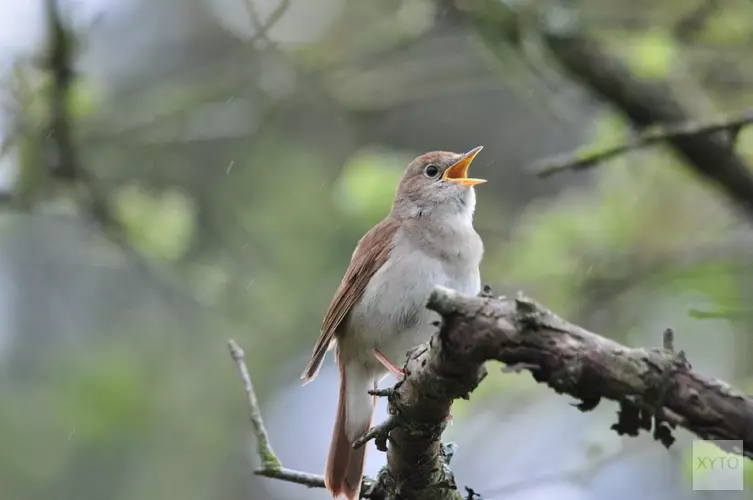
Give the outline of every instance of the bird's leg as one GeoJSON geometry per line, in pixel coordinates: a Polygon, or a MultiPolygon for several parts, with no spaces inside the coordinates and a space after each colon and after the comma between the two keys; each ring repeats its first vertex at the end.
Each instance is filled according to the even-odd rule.
{"type": "MultiPolygon", "coordinates": [[[[386,358],[382,352],[375,348],[373,352],[378,361],[391,373],[399,380],[402,380],[405,375],[405,371],[396,366],[386,358]]],[[[452,413],[449,413],[447,419],[451,425],[454,421],[452,413]]]]}
{"type": "Polygon", "coordinates": [[[405,374],[403,370],[392,363],[376,348],[374,350],[374,354],[378,361],[391,373],[399,380],[403,378],[405,374]]]}

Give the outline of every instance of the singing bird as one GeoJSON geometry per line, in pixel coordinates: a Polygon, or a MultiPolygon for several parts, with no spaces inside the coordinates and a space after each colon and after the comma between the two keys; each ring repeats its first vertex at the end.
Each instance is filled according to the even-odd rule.
{"type": "Polygon", "coordinates": [[[376,397],[368,394],[389,372],[400,378],[407,353],[414,347],[429,340],[436,329],[433,325],[440,317],[425,307],[428,296],[436,284],[474,295],[481,291],[479,268],[483,253],[483,244],[472,223],[477,199],[473,187],[486,181],[467,177],[468,167],[483,147],[479,146],[464,154],[439,151],[422,154],[408,165],[399,183],[391,210],[387,216],[360,239],[352,255],[350,263],[325,315],[310,361],[302,375],[304,385],[316,377],[327,351],[334,347],[340,378],[338,409],[325,471],[325,484],[335,499],[343,494],[349,500],[358,498],[364,465],[365,447],[353,449],[352,444],[371,427],[376,397]]]}

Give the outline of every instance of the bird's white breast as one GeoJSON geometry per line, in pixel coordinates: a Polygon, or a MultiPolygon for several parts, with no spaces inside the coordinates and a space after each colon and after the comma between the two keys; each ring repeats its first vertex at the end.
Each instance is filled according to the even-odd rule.
{"type": "Polygon", "coordinates": [[[483,244],[473,228],[469,217],[460,217],[456,220],[443,220],[442,224],[433,225],[424,220],[413,224],[403,224],[396,234],[393,247],[388,260],[370,281],[362,298],[351,311],[347,324],[348,334],[343,336],[340,347],[361,359],[362,363],[372,366],[374,371],[383,374],[384,370],[372,354],[375,347],[396,365],[403,366],[406,352],[413,347],[428,340],[437,328],[431,324],[440,319],[438,314],[425,307],[426,299],[435,285],[442,285],[467,294],[477,294],[480,289],[479,265],[483,251],[483,244]]]}

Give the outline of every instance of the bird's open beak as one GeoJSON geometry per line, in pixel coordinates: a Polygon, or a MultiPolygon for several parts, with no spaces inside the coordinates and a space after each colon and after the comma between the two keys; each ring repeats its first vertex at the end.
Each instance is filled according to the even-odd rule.
{"type": "Polygon", "coordinates": [[[451,181],[463,186],[469,187],[486,182],[487,181],[483,179],[467,178],[467,172],[469,167],[475,157],[483,148],[483,146],[479,146],[464,154],[461,159],[448,168],[443,175],[443,179],[451,181]]]}

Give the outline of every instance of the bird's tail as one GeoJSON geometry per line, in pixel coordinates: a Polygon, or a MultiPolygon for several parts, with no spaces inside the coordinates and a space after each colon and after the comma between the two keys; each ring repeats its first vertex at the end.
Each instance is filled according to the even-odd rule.
{"type": "Polygon", "coordinates": [[[374,379],[356,366],[345,366],[338,360],[340,371],[340,387],[337,414],[325,472],[325,485],[335,499],[342,494],[349,500],[354,500],[358,498],[364,467],[366,445],[354,450],[352,445],[355,440],[368,431],[371,425],[376,400],[375,396],[369,395],[368,391],[374,388],[374,379]]]}

